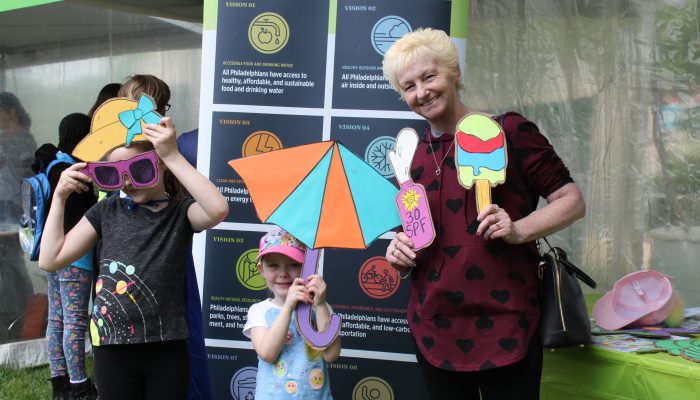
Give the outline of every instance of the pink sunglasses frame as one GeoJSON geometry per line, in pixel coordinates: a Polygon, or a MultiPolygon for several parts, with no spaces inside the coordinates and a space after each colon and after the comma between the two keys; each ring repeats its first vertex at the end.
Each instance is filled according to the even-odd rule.
{"type": "Polygon", "coordinates": [[[159,160],[155,150],[151,150],[137,155],[129,159],[112,162],[108,161],[92,162],[88,162],[86,167],[79,171],[84,174],[91,176],[95,185],[100,189],[109,190],[115,190],[124,188],[124,173],[128,174],[132,185],[136,188],[147,188],[155,185],[159,181],[158,160],[159,160]],[[132,175],[129,169],[133,163],[145,159],[150,161],[155,171],[154,178],[145,183],[137,182],[132,175]],[[119,180],[117,185],[104,185],[100,183],[96,177],[95,169],[100,167],[112,167],[116,169],[118,173],[119,180]]]}

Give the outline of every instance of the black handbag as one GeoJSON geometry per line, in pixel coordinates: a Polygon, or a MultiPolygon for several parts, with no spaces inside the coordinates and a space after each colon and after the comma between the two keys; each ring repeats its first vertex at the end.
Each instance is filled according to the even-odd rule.
{"type": "Polygon", "coordinates": [[[596,282],[568,260],[566,252],[558,247],[551,247],[547,239],[542,238],[550,249],[540,256],[538,271],[540,282],[540,291],[541,313],[539,326],[543,347],[548,348],[556,348],[577,345],[582,345],[591,342],[591,333],[590,320],[579,280],[592,288],[596,288],[596,282]]]}
{"type": "MultiPolygon", "coordinates": [[[[579,282],[580,280],[593,289],[597,286],[596,282],[581,270],[570,262],[565,251],[558,247],[552,247],[545,236],[541,240],[545,242],[549,250],[540,255],[540,259],[538,267],[538,275],[540,282],[540,293],[541,313],[539,327],[543,348],[557,348],[576,345],[582,345],[591,342],[591,333],[590,320],[585,301],[579,282]]],[[[514,168],[515,175],[522,190],[528,207],[532,212],[536,209],[530,202],[529,191],[518,168],[514,168]]],[[[505,114],[500,116],[500,123],[504,131],[509,155],[515,153],[511,151],[511,144],[503,126],[505,114]]],[[[540,251],[540,241],[536,246],[540,251]]]]}

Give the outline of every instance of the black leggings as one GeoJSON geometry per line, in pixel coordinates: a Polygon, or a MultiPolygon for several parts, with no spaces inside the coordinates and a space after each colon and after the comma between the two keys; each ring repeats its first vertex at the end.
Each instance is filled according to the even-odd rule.
{"type": "Polygon", "coordinates": [[[189,360],[185,340],[138,344],[97,346],[93,347],[94,359],[94,373],[100,400],[181,399],[186,400],[188,391],[189,371],[189,360]]]}
{"type": "Polygon", "coordinates": [[[527,355],[521,360],[513,364],[506,366],[483,371],[465,372],[449,371],[438,368],[430,364],[422,355],[418,349],[415,353],[429,393],[432,399],[499,400],[538,400],[542,367],[542,348],[539,335],[535,334],[529,346],[527,355]]]}

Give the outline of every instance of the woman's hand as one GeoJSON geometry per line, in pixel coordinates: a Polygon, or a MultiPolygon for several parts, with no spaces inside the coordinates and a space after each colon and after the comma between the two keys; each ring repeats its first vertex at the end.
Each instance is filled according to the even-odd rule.
{"type": "Polygon", "coordinates": [[[58,182],[54,191],[54,196],[59,198],[65,201],[71,193],[75,192],[78,193],[86,192],[90,189],[86,183],[90,183],[92,180],[91,176],[85,174],[80,171],[88,165],[82,162],[80,163],[76,163],[67,168],[62,172],[58,182]]]}
{"type": "Polygon", "coordinates": [[[165,161],[169,158],[179,153],[176,140],[176,128],[174,123],[170,117],[163,117],[158,124],[148,124],[144,125],[143,132],[144,136],[152,143],[157,153],[161,160],[165,161]]]}
{"type": "Polygon", "coordinates": [[[390,243],[387,249],[385,257],[392,267],[400,271],[404,271],[411,268],[415,267],[415,260],[416,254],[413,250],[413,245],[409,237],[403,232],[398,232],[396,236],[390,243]]]}
{"type": "Polygon", "coordinates": [[[521,243],[516,227],[515,223],[511,220],[510,216],[506,211],[495,204],[490,204],[480,212],[477,218],[480,222],[476,232],[477,235],[483,235],[485,240],[501,239],[510,244],[514,244],[521,243]]]}

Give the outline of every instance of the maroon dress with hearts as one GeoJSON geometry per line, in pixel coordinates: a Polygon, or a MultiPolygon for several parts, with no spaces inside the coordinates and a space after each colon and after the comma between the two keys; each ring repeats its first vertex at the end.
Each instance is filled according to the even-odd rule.
{"type": "MultiPolygon", "coordinates": [[[[476,371],[509,365],[523,358],[537,328],[539,313],[537,269],[538,256],[535,244],[509,245],[499,239],[487,241],[477,234],[475,186],[468,190],[459,185],[454,162],[454,147],[450,149],[454,136],[445,134],[429,143],[427,129],[414,157],[412,172],[414,181],[425,186],[437,235],[431,246],[419,252],[411,279],[411,292],[408,308],[409,325],[420,351],[432,365],[446,370],[476,371]],[[440,174],[436,174],[436,163],[443,159],[449,149],[440,174]]],[[[492,202],[505,209],[514,222],[530,213],[520,183],[514,174],[514,168],[518,168],[531,196],[530,203],[537,204],[538,197],[545,197],[573,181],[568,170],[536,125],[517,113],[507,113],[502,120],[509,144],[506,182],[492,189],[492,202]]]]}

